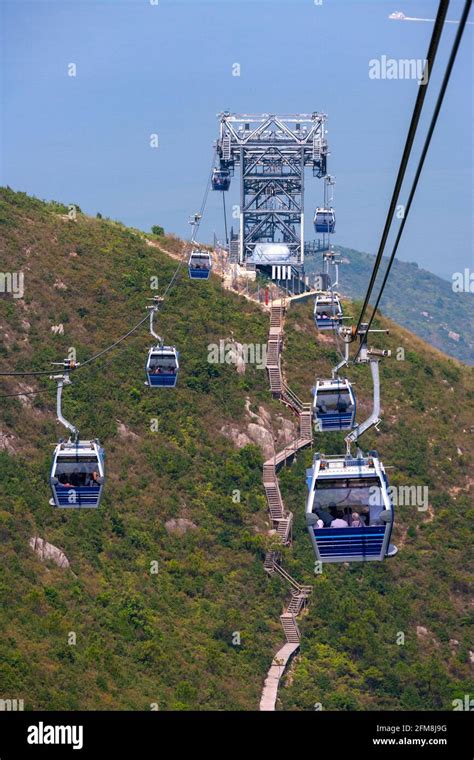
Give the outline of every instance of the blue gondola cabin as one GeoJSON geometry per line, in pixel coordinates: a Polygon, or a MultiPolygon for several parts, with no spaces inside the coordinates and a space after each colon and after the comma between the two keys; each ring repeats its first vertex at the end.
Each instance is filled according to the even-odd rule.
{"type": "Polygon", "coordinates": [[[314,310],[314,322],[320,331],[331,330],[338,326],[342,323],[343,312],[339,297],[334,294],[329,293],[316,296],[314,310]]]}
{"type": "Polygon", "coordinates": [[[316,209],[314,217],[314,224],[315,232],[319,234],[324,233],[331,234],[335,232],[335,211],[331,208],[324,208],[320,207],[316,209]]]}
{"type": "Polygon", "coordinates": [[[322,431],[343,430],[349,430],[353,428],[356,411],[356,404],[352,387],[348,380],[338,378],[329,380],[318,380],[314,391],[313,406],[313,420],[316,430],[322,431]]]}
{"type": "Polygon", "coordinates": [[[50,481],[52,492],[52,502],[56,507],[67,508],[96,508],[100,506],[105,478],[105,453],[98,440],[80,440],[76,442],[60,442],[55,449],[51,470],[50,481]]]}
{"type": "Polygon", "coordinates": [[[150,387],[175,387],[177,382],[179,370],[179,355],[175,347],[169,346],[154,346],[149,351],[146,367],[147,385],[150,387]]]}
{"type": "Polygon", "coordinates": [[[225,191],[229,190],[230,184],[231,179],[229,170],[225,169],[219,169],[215,168],[212,173],[212,189],[216,191],[225,191]]]}
{"type": "Polygon", "coordinates": [[[212,258],[210,253],[206,251],[194,250],[191,253],[188,264],[189,274],[190,279],[209,279],[212,267],[212,258]]]}
{"type": "Polygon", "coordinates": [[[319,454],[315,455],[312,468],[307,471],[308,496],[306,507],[306,523],[317,561],[327,563],[382,560],[396,552],[390,541],[394,517],[394,512],[388,489],[388,483],[383,466],[376,452],[370,452],[367,457],[356,458],[344,457],[324,457],[319,454]]]}

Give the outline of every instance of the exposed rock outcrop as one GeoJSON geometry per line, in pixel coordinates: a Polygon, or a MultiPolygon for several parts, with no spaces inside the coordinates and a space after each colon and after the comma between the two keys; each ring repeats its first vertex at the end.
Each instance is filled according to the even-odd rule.
{"type": "Polygon", "coordinates": [[[59,567],[64,569],[69,568],[70,564],[66,555],[58,548],[39,537],[31,537],[28,544],[42,561],[49,560],[54,562],[59,567]]]}
{"type": "Polygon", "coordinates": [[[298,437],[298,429],[296,423],[279,416],[277,419],[278,426],[277,449],[279,450],[287,446],[298,437]]]}
{"type": "Polygon", "coordinates": [[[226,426],[228,425],[222,427],[220,432],[225,436],[231,440],[238,448],[242,448],[247,445],[252,443],[252,440],[236,426],[226,426]]]}
{"type": "Polygon", "coordinates": [[[115,420],[117,421],[117,431],[120,436],[124,438],[127,438],[135,440],[139,439],[139,436],[128,428],[126,425],[119,420],[115,420]]]}
{"type": "Polygon", "coordinates": [[[268,459],[274,456],[275,451],[273,437],[272,433],[262,426],[254,423],[249,423],[247,427],[248,436],[250,437],[251,441],[260,447],[265,459],[268,459]]]}
{"type": "Polygon", "coordinates": [[[173,535],[182,536],[186,534],[189,530],[196,530],[198,526],[197,526],[191,521],[187,519],[183,518],[174,518],[165,522],[165,528],[169,535],[173,535]]]}
{"type": "MultiPolygon", "coordinates": [[[[258,406],[258,413],[250,409],[250,399],[247,399],[245,406],[247,414],[251,420],[243,430],[235,426],[226,426],[221,429],[221,433],[232,440],[237,447],[241,448],[251,443],[258,445],[261,449],[265,460],[273,457],[275,453],[275,444],[271,414],[262,406],[258,406]]],[[[297,425],[292,421],[278,415],[277,420],[276,440],[277,444],[276,448],[279,450],[290,444],[298,435],[297,425]]]]}
{"type": "Polygon", "coordinates": [[[4,450],[11,454],[16,454],[15,449],[13,445],[13,441],[15,440],[15,436],[4,433],[0,429],[0,450],[4,450]]]}

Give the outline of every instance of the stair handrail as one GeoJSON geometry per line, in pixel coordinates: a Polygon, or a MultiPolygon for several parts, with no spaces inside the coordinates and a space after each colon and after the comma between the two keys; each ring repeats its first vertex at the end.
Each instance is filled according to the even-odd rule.
{"type": "MultiPolygon", "coordinates": [[[[298,408],[299,406],[302,410],[305,406],[305,402],[302,402],[295,392],[290,388],[286,382],[282,382],[283,391],[297,404],[298,408]]],[[[306,404],[307,408],[311,408],[311,404],[306,404]]]]}
{"type": "Polygon", "coordinates": [[[275,561],[273,566],[275,570],[279,574],[298,591],[301,591],[301,587],[295,579],[280,565],[275,561]]]}

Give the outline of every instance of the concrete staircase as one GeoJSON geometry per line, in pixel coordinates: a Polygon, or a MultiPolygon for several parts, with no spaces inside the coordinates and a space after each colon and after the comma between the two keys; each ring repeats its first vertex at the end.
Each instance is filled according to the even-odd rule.
{"type": "Polygon", "coordinates": [[[280,620],[288,643],[300,643],[300,634],[298,626],[296,622],[295,617],[292,613],[286,612],[280,616],[280,620]]]}
{"type": "Polygon", "coordinates": [[[300,437],[305,440],[312,440],[313,435],[312,422],[312,412],[311,407],[309,410],[305,410],[300,413],[299,418],[300,433],[300,437]]]}
{"type": "MultiPolygon", "coordinates": [[[[272,524],[280,545],[290,545],[292,537],[293,514],[285,509],[278,482],[277,472],[280,467],[293,459],[299,450],[312,444],[312,411],[311,404],[303,403],[284,381],[280,363],[280,357],[283,341],[285,301],[272,303],[270,310],[270,324],[267,348],[267,367],[271,392],[274,397],[278,398],[298,417],[299,427],[298,437],[263,465],[263,483],[272,524]]],[[[277,696],[279,681],[291,656],[299,648],[300,633],[296,619],[307,603],[313,587],[300,585],[279,563],[278,551],[273,550],[266,553],[264,564],[265,571],[271,576],[278,574],[291,588],[291,596],[288,606],[280,617],[286,643],[279,651],[275,657],[264,685],[260,706],[260,710],[274,710],[277,696]]]]}
{"type": "Polygon", "coordinates": [[[280,397],[282,390],[282,378],[280,364],[280,356],[282,344],[283,322],[283,308],[280,304],[270,306],[270,326],[267,347],[267,368],[269,379],[271,392],[273,396],[280,397]]]}
{"type": "MultiPolygon", "coordinates": [[[[312,444],[312,405],[301,401],[285,382],[281,368],[280,360],[283,343],[285,310],[292,303],[312,298],[320,292],[306,289],[303,293],[290,296],[286,295],[270,304],[270,323],[267,344],[267,367],[270,389],[272,396],[279,399],[299,418],[299,437],[263,465],[263,481],[271,520],[280,544],[290,544],[293,519],[292,513],[285,510],[278,483],[277,474],[279,467],[294,458],[299,450],[312,444]]],[[[259,710],[275,710],[279,681],[290,658],[299,649],[300,635],[296,619],[306,604],[312,590],[312,586],[300,586],[278,563],[278,551],[266,552],[264,567],[269,576],[280,575],[291,587],[291,597],[287,608],[280,618],[285,635],[286,642],[274,657],[263,688],[259,710]]],[[[269,306],[260,302],[255,295],[240,293],[241,296],[253,301],[267,311],[269,306]]],[[[232,240],[230,247],[230,262],[235,258],[237,248],[232,240]]]]}
{"type": "Polygon", "coordinates": [[[279,574],[292,588],[290,601],[284,613],[280,615],[280,619],[287,642],[292,644],[300,642],[300,634],[296,619],[305,606],[312,591],[312,587],[307,585],[300,585],[277,561],[276,552],[268,552],[265,558],[264,568],[270,575],[279,574]]]}

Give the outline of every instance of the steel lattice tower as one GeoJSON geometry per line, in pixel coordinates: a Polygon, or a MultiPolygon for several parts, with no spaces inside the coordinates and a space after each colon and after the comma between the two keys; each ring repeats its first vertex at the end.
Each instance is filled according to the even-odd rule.
{"type": "Polygon", "coordinates": [[[279,115],[267,114],[251,115],[220,113],[220,132],[216,147],[220,167],[233,173],[236,166],[241,168],[239,232],[230,245],[238,249],[238,262],[249,267],[266,269],[273,264],[285,264],[302,271],[305,251],[304,230],[304,189],[305,167],[312,167],[314,177],[325,177],[328,151],[325,130],[326,115],[321,113],[279,115]]]}

